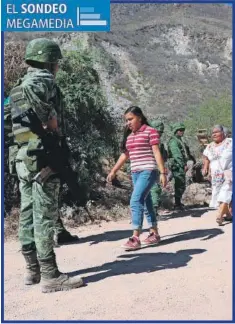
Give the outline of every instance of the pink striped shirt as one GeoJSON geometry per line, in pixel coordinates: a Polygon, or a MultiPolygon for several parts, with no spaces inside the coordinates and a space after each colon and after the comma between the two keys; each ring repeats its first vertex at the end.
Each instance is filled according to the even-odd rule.
{"type": "Polygon", "coordinates": [[[152,150],[152,146],[160,143],[160,137],[158,131],[144,123],[139,130],[134,133],[131,133],[127,138],[126,145],[127,153],[130,159],[131,165],[131,172],[134,172],[146,170],[153,170],[157,169],[156,161],[152,150]]]}

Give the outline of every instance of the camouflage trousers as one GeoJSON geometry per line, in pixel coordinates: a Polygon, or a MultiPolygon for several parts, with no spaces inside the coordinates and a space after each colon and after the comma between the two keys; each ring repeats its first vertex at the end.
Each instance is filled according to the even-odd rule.
{"type": "Polygon", "coordinates": [[[159,207],[160,206],[162,190],[161,185],[157,183],[156,183],[152,186],[151,191],[150,189],[153,205],[155,209],[159,207]]]}
{"type": "Polygon", "coordinates": [[[19,225],[19,239],[22,246],[22,251],[35,250],[36,248],[39,259],[47,259],[54,256],[53,245],[54,245],[53,240],[54,231],[55,227],[59,227],[63,226],[58,213],[58,199],[60,184],[60,180],[57,178],[49,178],[47,182],[42,186],[33,180],[35,173],[28,170],[23,160],[17,159],[16,166],[17,174],[20,182],[19,186],[21,195],[21,201],[19,225]]]}
{"type": "Polygon", "coordinates": [[[172,170],[172,174],[175,182],[175,204],[178,205],[181,203],[181,200],[186,187],[186,177],[185,172],[183,168],[177,168],[179,169],[172,170]]]}

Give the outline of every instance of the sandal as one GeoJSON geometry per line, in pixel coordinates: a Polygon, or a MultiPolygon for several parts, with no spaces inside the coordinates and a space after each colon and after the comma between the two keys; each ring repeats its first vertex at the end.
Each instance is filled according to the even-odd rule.
{"type": "Polygon", "coordinates": [[[172,214],[172,211],[168,210],[162,210],[161,213],[161,215],[167,215],[172,214]]]}
{"type": "Polygon", "coordinates": [[[232,216],[227,216],[223,217],[223,220],[228,222],[232,222],[232,218],[233,220],[232,216]]]}
{"type": "Polygon", "coordinates": [[[216,220],[217,224],[220,226],[223,224],[224,218],[222,217],[217,217],[216,220]]]}

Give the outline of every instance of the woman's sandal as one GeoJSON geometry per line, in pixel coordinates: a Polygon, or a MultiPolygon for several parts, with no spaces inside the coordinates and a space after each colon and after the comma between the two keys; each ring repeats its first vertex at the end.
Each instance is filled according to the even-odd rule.
{"type": "Polygon", "coordinates": [[[220,226],[223,224],[224,218],[222,217],[217,217],[216,220],[217,224],[220,226]]]}
{"type": "Polygon", "coordinates": [[[225,215],[227,216],[223,217],[223,220],[228,222],[232,222],[233,219],[232,216],[225,215]]]}

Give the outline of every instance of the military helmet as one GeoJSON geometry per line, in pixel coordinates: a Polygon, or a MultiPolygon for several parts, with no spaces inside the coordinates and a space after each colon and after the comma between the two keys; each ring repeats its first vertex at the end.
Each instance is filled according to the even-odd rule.
{"type": "Polygon", "coordinates": [[[30,61],[33,61],[45,63],[57,63],[60,58],[61,60],[62,56],[61,51],[57,43],[49,39],[43,38],[38,38],[29,42],[26,49],[25,58],[26,63],[30,61]]]}
{"type": "Polygon", "coordinates": [[[154,120],[156,121],[151,121],[150,124],[150,126],[154,128],[160,132],[163,133],[164,131],[164,126],[163,122],[159,120],[154,120]]]}
{"type": "Polygon", "coordinates": [[[182,123],[179,122],[172,125],[172,130],[174,134],[179,130],[185,130],[185,125],[182,123]]]}

